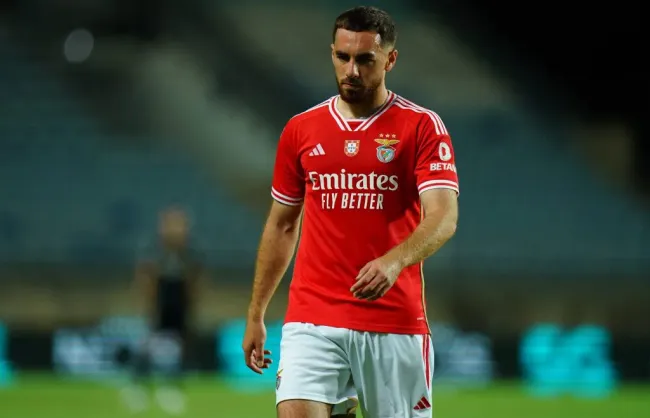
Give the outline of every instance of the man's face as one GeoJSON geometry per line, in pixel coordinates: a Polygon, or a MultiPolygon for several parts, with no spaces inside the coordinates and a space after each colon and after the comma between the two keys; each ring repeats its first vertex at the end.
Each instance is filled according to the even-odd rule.
{"type": "Polygon", "coordinates": [[[176,246],[182,246],[186,241],[188,236],[189,230],[188,220],[186,215],[182,210],[172,209],[166,211],[161,214],[160,225],[160,231],[161,235],[165,241],[176,246]]]}
{"type": "Polygon", "coordinates": [[[343,29],[339,29],[336,33],[334,42],[332,46],[332,56],[340,97],[348,103],[363,103],[373,100],[376,91],[383,83],[386,72],[391,70],[395,63],[397,56],[397,51],[391,48],[382,48],[380,35],[374,32],[355,32],[343,29]]]}

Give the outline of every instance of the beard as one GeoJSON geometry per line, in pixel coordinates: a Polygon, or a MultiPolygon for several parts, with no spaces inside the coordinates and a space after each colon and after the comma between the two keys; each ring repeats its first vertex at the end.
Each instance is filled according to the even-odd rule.
{"type": "Polygon", "coordinates": [[[346,79],[342,81],[337,81],[338,92],[342,100],[350,104],[361,104],[373,101],[376,93],[381,83],[379,82],[369,86],[366,86],[359,80],[346,79]],[[353,88],[347,86],[343,86],[343,83],[348,83],[356,87],[353,88]]]}

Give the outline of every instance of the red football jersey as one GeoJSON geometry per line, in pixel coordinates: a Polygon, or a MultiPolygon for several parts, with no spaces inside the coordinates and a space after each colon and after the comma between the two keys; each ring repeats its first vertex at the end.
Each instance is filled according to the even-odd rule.
{"type": "Polygon", "coordinates": [[[277,151],[272,188],[272,197],[284,205],[304,205],[302,225],[285,322],[302,322],[362,331],[405,334],[428,334],[429,329],[426,317],[422,264],[410,266],[403,270],[393,287],[380,299],[371,302],[355,299],[350,291],[361,268],[370,261],[381,256],[406,239],[415,229],[422,217],[419,193],[436,188],[459,190],[454,154],[449,134],[439,115],[390,92],[386,102],[372,117],[361,120],[346,120],[336,109],[336,96],[292,118],[282,132],[277,151]]]}

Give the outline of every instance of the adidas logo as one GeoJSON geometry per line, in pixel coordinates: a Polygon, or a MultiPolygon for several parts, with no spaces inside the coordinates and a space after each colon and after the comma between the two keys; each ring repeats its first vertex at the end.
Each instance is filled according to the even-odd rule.
{"type": "Polygon", "coordinates": [[[426,397],[422,397],[418,403],[413,409],[417,411],[431,408],[431,405],[426,397]]]}
{"type": "Polygon", "coordinates": [[[315,147],[314,147],[312,151],[309,154],[309,156],[316,156],[325,155],[325,152],[323,148],[320,143],[315,147]]]}

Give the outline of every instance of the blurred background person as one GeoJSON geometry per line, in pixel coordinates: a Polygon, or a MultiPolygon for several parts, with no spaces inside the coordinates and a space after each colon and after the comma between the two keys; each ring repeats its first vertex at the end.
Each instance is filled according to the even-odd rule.
{"type": "MultiPolygon", "coordinates": [[[[128,417],[120,396],[124,381],[133,381],[133,367],[119,363],[121,351],[137,352],[148,332],[142,297],[133,293],[134,244],[158,229],[158,212],[172,201],[192,214],[192,238],[202,243],[207,280],[196,283],[201,300],[192,314],[192,354],[184,383],[186,414],[195,417],[273,418],[280,326],[286,307],[289,271],[266,312],[267,343],[275,363],[263,375],[251,377],[241,359],[241,341],[259,235],[267,212],[274,155],[282,128],[290,117],[336,94],[329,53],[333,18],[359,3],[346,0],[153,1],[149,0],[10,0],[0,4],[0,338],[0,417],[128,417]]],[[[483,1],[378,0],[372,4],[390,12],[400,29],[400,65],[386,80],[395,91],[440,115],[453,138],[462,188],[458,229],[453,239],[424,265],[424,276],[435,357],[433,403],[437,415],[512,418],[643,417],[650,408],[650,192],[647,102],[648,67],[640,57],[646,29],[636,1],[624,0],[601,5],[576,3],[575,11],[555,0],[541,6],[483,1]]],[[[156,401],[144,415],[164,416],[156,401]]]]}
{"type": "Polygon", "coordinates": [[[122,393],[127,404],[133,411],[140,411],[148,406],[149,398],[146,386],[146,380],[156,376],[160,382],[155,392],[155,399],[165,411],[176,414],[184,413],[185,401],[181,388],[183,373],[183,360],[191,329],[191,318],[197,298],[198,283],[203,273],[202,255],[196,244],[191,242],[190,221],[186,212],[182,208],[171,207],[162,211],[159,217],[159,227],[156,235],[142,244],[135,276],[141,305],[151,327],[151,332],[134,354],[134,384],[122,393]]]}

